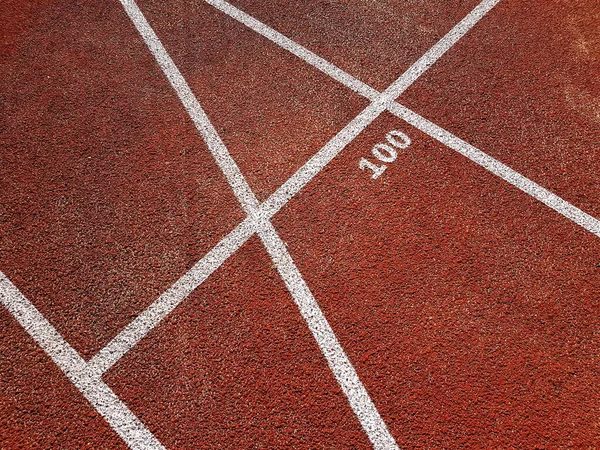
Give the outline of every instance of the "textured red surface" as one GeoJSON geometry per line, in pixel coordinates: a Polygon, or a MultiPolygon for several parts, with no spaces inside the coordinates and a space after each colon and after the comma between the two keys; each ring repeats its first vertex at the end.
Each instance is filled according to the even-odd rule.
{"type": "Polygon", "coordinates": [[[18,15],[14,18],[23,33],[10,35],[14,42],[9,47],[9,62],[2,66],[0,78],[5,100],[2,140],[4,149],[0,169],[0,255],[3,271],[84,356],[91,356],[200,258],[242,219],[241,211],[226,182],[173,91],[118,3],[77,5],[70,1],[32,5],[28,22],[23,23],[18,15]]]}
{"type": "Polygon", "coordinates": [[[353,75],[376,89],[384,90],[402,73],[480,2],[476,0],[426,1],[396,0],[380,0],[375,2],[366,0],[320,0],[316,1],[294,0],[263,1],[259,0],[233,0],[233,4],[353,75]]]}
{"type": "Polygon", "coordinates": [[[513,0],[502,0],[491,13],[403,95],[400,101],[440,125],[596,217],[600,217],[600,23],[600,2],[592,0],[574,2],[563,0],[535,0],[526,4],[513,0]]]}
{"type": "Polygon", "coordinates": [[[7,449],[126,449],[127,447],[103,419],[87,402],[75,387],[64,375],[56,365],[27,334],[23,329],[4,308],[0,309],[0,449],[7,449]]]}
{"type": "MultiPolygon", "coordinates": [[[[520,191],[386,113],[372,124],[274,218],[274,222],[383,418],[402,448],[594,448],[600,445],[600,240],[520,191]],[[392,128],[408,133],[414,143],[375,181],[357,165],[392,128]]],[[[10,1],[0,3],[0,91],[2,95],[0,174],[0,268],[84,357],[89,358],[199,259],[243,218],[238,203],[173,91],[118,2],[10,1]]],[[[367,438],[261,244],[254,237],[104,376],[107,383],[167,448],[370,448],[367,438]]],[[[402,102],[599,218],[598,2],[504,0],[401,97],[402,102]]],[[[367,104],[361,97],[199,0],[140,0],[140,6],[192,88],[259,198],[267,197],[367,104]]],[[[385,88],[478,3],[474,0],[445,2],[379,1],[234,1],[236,5],[378,89],[385,88]]],[[[125,448],[122,441],[12,317],[0,307],[0,448],[125,448]]]]}
{"type": "Polygon", "coordinates": [[[276,217],[275,223],[372,398],[401,447],[410,448],[588,448],[600,442],[598,419],[600,411],[599,367],[600,243],[597,238],[474,164],[390,116],[381,117],[284,209],[276,217]],[[358,160],[391,129],[403,131],[414,140],[377,181],[358,169],[358,160]]]}
{"type": "Polygon", "coordinates": [[[188,0],[143,0],[139,5],[189,84],[259,199],[265,200],[320,148],[367,105],[366,100],[249,29],[204,2],[188,0]]]}
{"type": "Polygon", "coordinates": [[[296,448],[300,449],[331,448],[348,449],[369,448],[370,444],[347,403],[317,346],[260,242],[254,237],[179,308],[121,361],[107,376],[107,382],[168,448],[184,449],[225,448],[296,448]]]}

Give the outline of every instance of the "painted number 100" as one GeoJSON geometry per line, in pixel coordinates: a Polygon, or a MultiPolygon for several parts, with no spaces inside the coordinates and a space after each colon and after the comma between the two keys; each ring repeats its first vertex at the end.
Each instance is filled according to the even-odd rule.
{"type": "MultiPolygon", "coordinates": [[[[411,143],[411,139],[405,134],[396,130],[392,130],[386,134],[387,143],[378,143],[371,150],[372,156],[383,163],[389,163],[396,161],[397,156],[397,149],[406,149],[411,143]]],[[[386,170],[387,166],[384,164],[379,165],[370,161],[369,159],[362,157],[359,162],[359,167],[361,170],[368,169],[372,171],[371,178],[376,179],[386,170]]]]}

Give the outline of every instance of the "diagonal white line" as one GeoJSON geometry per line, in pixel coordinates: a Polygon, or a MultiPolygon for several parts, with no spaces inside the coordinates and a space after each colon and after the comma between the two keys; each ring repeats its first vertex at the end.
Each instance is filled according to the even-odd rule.
{"type": "MultiPolygon", "coordinates": [[[[379,92],[326,60],[253,17],[224,0],[203,0],[206,2],[265,37],[286,50],[297,56],[356,92],[372,100],[379,96],[379,92]]],[[[484,0],[469,13],[406,71],[397,82],[398,97],[405,90],[461,38],[484,16],[501,0],[484,0]]]]}
{"type": "MultiPolygon", "coordinates": [[[[441,56],[457,38],[465,34],[498,0],[483,2],[435,45],[436,51],[431,50],[413,66],[382,94],[262,23],[224,1],[216,0],[206,0],[210,3],[321,70],[370,99],[373,102],[335,136],[266,201],[259,208],[255,208],[255,197],[194,95],[162,44],[135,3],[129,0],[121,0],[124,7],[174,88],[203,137],[212,144],[212,151],[239,199],[243,199],[249,215],[259,220],[268,219],[278,211],[307,183],[384,110],[392,97],[407,87],[407,79],[423,72],[425,66],[429,67],[433,62],[431,55],[441,56]],[[389,92],[393,85],[396,92],[389,92]]],[[[91,368],[97,373],[102,374],[107,370],[166,316],[186,296],[180,294],[176,301],[162,296],[145,311],[142,318],[133,322],[91,360],[91,368]],[[153,310],[162,312],[154,314],[153,310]]],[[[230,249],[232,254],[237,249],[230,249]]],[[[217,270],[218,265],[210,270],[217,270]]]]}
{"type": "MultiPolygon", "coordinates": [[[[600,221],[492,157],[394,101],[386,107],[391,113],[406,121],[426,134],[444,144],[528,194],[600,238],[600,221]]],[[[375,102],[382,95],[376,90],[273,29],[223,0],[203,0],[282,47],[356,92],[375,102]]],[[[280,209],[349,142],[353,139],[352,135],[360,129],[359,118],[355,118],[356,125],[350,124],[329,142],[261,206],[263,216],[269,218],[280,209]]],[[[399,89],[403,91],[440,57],[500,0],[482,2],[421,58],[403,75],[404,79],[399,84],[399,89]]],[[[371,117],[362,117],[362,122],[367,122],[371,117]]]]}
{"type": "Polygon", "coordinates": [[[218,0],[206,1],[244,23],[350,88],[374,102],[335,137],[316,155],[258,209],[256,198],[187,84],[135,3],[129,0],[120,1],[173,86],[249,217],[178,281],[87,364],[13,284],[0,271],[0,301],[58,365],[131,448],[138,449],[164,448],[99,377],[168,314],[252,235],[256,224],[260,224],[258,232],[341,386],[376,448],[397,448],[362,384],[273,226],[267,219],[273,215],[342,149],[380,114],[381,106],[426,133],[523,190],[593,233],[600,236],[599,221],[484,153],[394,101],[408,87],[500,0],[484,1],[479,5],[382,94],[277,32],[225,2],[218,0]]]}
{"type": "Polygon", "coordinates": [[[80,391],[96,410],[101,414],[124,441],[134,450],[156,450],[164,448],[152,434],[114,393],[110,388],[97,377],[91,376],[88,371],[87,364],[35,307],[1,271],[0,273],[0,301],[27,332],[53,360],[80,391]]]}
{"type": "Polygon", "coordinates": [[[272,224],[265,219],[258,228],[258,234],[270,255],[278,271],[327,361],[328,365],[346,396],[353,410],[375,449],[380,450],[398,450],[397,445],[371,399],[352,364],[335,335],[331,327],[281,239],[272,224]]]}
{"type": "Polygon", "coordinates": [[[174,89],[197,129],[203,138],[214,158],[226,177],[235,194],[239,198],[247,214],[252,215],[252,209],[258,207],[258,202],[235,162],[229,154],[224,144],[209,120],[189,86],[135,2],[131,0],[120,0],[123,7],[174,89]]]}
{"type": "MultiPolygon", "coordinates": [[[[290,292],[341,387],[365,431],[376,449],[391,450],[398,448],[357,374],[323,314],[272,225],[269,221],[260,217],[258,201],[206,115],[191,90],[137,6],[133,0],[121,0],[128,14],[182,101],[210,149],[212,140],[215,151],[211,150],[219,166],[226,176],[235,194],[262,240],[284,280],[290,292]]],[[[146,327],[144,319],[147,315],[142,312],[140,323],[134,323],[126,329],[124,335],[129,344],[144,335],[183,298],[189,294],[192,283],[185,283],[185,287],[181,289],[175,300],[166,300],[168,307],[162,308],[160,314],[149,313],[154,321],[146,327]]],[[[116,361],[127,350],[118,340],[114,346],[100,352],[97,366],[99,373],[110,367],[110,363],[116,361]],[[114,347],[116,355],[110,358],[106,357],[114,347]]],[[[386,103],[396,90],[396,84],[392,84],[373,105],[379,113],[385,109],[386,103]]],[[[206,272],[202,272],[202,276],[195,279],[202,281],[206,272]]]]}
{"type": "Polygon", "coordinates": [[[445,53],[501,0],[485,0],[480,3],[382,93],[367,85],[261,22],[223,0],[203,0],[299,57],[358,93],[370,99],[373,102],[335,136],[272,195],[262,204],[260,209],[263,218],[269,218],[278,211],[356,137],[384,111],[388,109],[409,86],[445,53]]]}
{"type": "Polygon", "coordinates": [[[600,238],[600,221],[571,204],[557,195],[546,189],[497,160],[409,109],[399,104],[392,104],[390,108],[390,112],[435,139],[461,154],[526,193],[600,238]]]}
{"type": "Polygon", "coordinates": [[[202,283],[250,238],[255,232],[254,224],[252,218],[247,218],[224,238],[187,272],[181,277],[154,302],[126,327],[89,361],[88,367],[92,375],[101,376],[111,367],[126,353],[133,347],[202,283]]]}
{"type": "MultiPolygon", "coordinates": [[[[194,95],[162,44],[135,3],[129,0],[120,0],[127,12],[173,86],[205,140],[212,142],[213,154],[248,213],[258,220],[268,219],[280,209],[307,183],[384,110],[391,101],[409,86],[409,80],[413,80],[446,51],[500,0],[482,2],[386,90],[382,94],[238,9],[221,0],[205,0],[229,14],[326,73],[371,99],[372,103],[336,135],[265,202],[257,209],[255,205],[255,197],[194,95]]],[[[162,296],[143,313],[141,318],[133,322],[91,360],[91,366],[95,372],[102,374],[115,363],[177,305],[184,299],[186,290],[175,290],[182,293],[176,300],[170,295],[162,296]]],[[[211,273],[219,266],[211,267],[211,273]]],[[[232,248],[227,251],[233,253],[236,249],[232,248]]],[[[186,273],[181,279],[190,277],[186,273]]],[[[193,290],[201,281],[194,285],[193,290]]]]}
{"type": "Polygon", "coordinates": [[[328,75],[362,95],[366,97],[375,97],[379,95],[378,91],[371,88],[346,72],[280,33],[246,13],[227,2],[222,0],[203,0],[207,3],[265,37],[284,49],[304,60],[328,75]]]}
{"type": "MultiPolygon", "coordinates": [[[[120,0],[124,8],[175,90],[249,217],[222,241],[92,359],[88,365],[4,275],[0,273],[0,299],[4,305],[59,366],[130,447],[136,449],[163,449],[160,443],[101,380],[100,376],[151,330],[252,235],[256,224],[260,224],[259,234],[277,267],[331,368],[375,448],[388,449],[398,448],[315,300],[272,225],[266,218],[275,213],[346,145],[355,137],[419,76],[485,14],[485,8],[477,8],[429,51],[391,86],[381,94],[305,49],[304,58],[313,59],[313,64],[374,101],[320,152],[325,157],[313,158],[296,175],[300,175],[278,190],[267,204],[258,209],[258,201],[183,77],[133,0],[120,0]]],[[[488,2],[490,9],[496,2],[488,2]]]]}

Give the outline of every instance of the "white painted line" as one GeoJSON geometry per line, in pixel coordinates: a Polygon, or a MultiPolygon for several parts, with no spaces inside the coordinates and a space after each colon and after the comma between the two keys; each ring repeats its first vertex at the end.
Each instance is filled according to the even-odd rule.
{"type": "Polygon", "coordinates": [[[118,398],[110,388],[97,377],[90,376],[86,363],[37,309],[24,296],[4,274],[0,271],[0,301],[20,324],[61,369],[92,405],[107,421],[119,436],[134,450],[144,450],[165,449],[162,445],[131,411],[118,398]]]}
{"type": "Polygon", "coordinates": [[[374,98],[381,94],[377,90],[373,89],[334,65],[265,24],[223,0],[203,0],[207,3],[240,22],[264,37],[270,40],[279,46],[302,59],[338,81],[342,84],[352,89],[363,96],[370,98],[374,98]]]}
{"type": "Polygon", "coordinates": [[[100,377],[132,348],[216,270],[252,236],[255,230],[252,218],[247,218],[225,237],[185,274],[181,277],[144,311],[130,323],[110,342],[89,361],[88,368],[91,374],[100,377]]]}
{"type": "MultiPolygon", "coordinates": [[[[354,91],[372,100],[378,98],[381,94],[376,90],[314,53],[224,0],[204,0],[204,1],[265,37],[284,49],[290,52],[354,91]]],[[[484,0],[478,5],[409,68],[394,84],[394,91],[389,93],[396,98],[400,95],[459,40],[501,0],[484,0]]]]}
{"type": "MultiPolygon", "coordinates": [[[[391,450],[398,448],[395,442],[359,379],[357,374],[289,255],[271,223],[262,216],[257,199],[184,79],[133,0],[120,0],[128,9],[128,13],[186,108],[217,161],[254,228],[248,231],[248,236],[241,234],[245,241],[254,230],[258,232],[291,293],[341,387],[365,431],[376,449],[391,450]]],[[[136,344],[139,335],[144,335],[158,323],[178,303],[212,272],[200,270],[200,277],[194,277],[194,283],[184,282],[174,298],[170,295],[166,295],[166,308],[160,308],[158,313],[151,312],[148,324],[144,319],[134,321],[125,333],[127,345],[122,345],[119,340],[114,347],[108,346],[99,353],[100,364],[95,364],[101,372],[109,367],[104,360],[114,364],[128,348],[130,344],[136,344]],[[116,350],[122,353],[108,356],[116,350]]],[[[394,84],[383,93],[352,123],[358,124],[349,130],[348,136],[357,136],[356,128],[364,129],[372,120],[371,116],[380,114],[391,100],[395,88],[394,84]]],[[[219,266],[224,258],[212,258],[219,266]]],[[[225,252],[220,252],[219,256],[230,256],[225,252]]]]}
{"type": "Polygon", "coordinates": [[[301,313],[329,365],[334,375],[375,449],[380,450],[387,450],[398,449],[397,445],[359,378],[353,366],[336,337],[331,327],[322,312],[319,306],[273,226],[268,220],[263,220],[258,228],[258,233],[301,313]]]}
{"type": "MultiPolygon", "coordinates": [[[[391,113],[402,119],[530,195],[592,233],[600,237],[600,221],[485,153],[394,101],[386,107],[391,113]]],[[[375,102],[382,95],[376,90],[261,22],[223,0],[205,0],[205,1],[282,47],[356,92],[375,102]]],[[[366,116],[359,116],[328,143],[262,205],[263,217],[269,218],[285,205],[288,201],[350,142],[357,131],[361,131],[362,124],[368,121],[376,111],[363,112],[366,116]]],[[[425,54],[398,80],[396,90],[404,91],[488,12],[500,1],[498,0],[482,2],[433,47],[425,54]]]]}
{"type": "Polygon", "coordinates": [[[445,53],[501,0],[484,0],[479,4],[382,93],[369,86],[261,22],[223,0],[205,0],[206,2],[307,62],[356,92],[370,99],[373,102],[335,136],[317,153],[260,206],[261,218],[270,218],[278,211],[317,174],[340,152],[384,111],[421,75],[445,53]]]}
{"type": "Polygon", "coordinates": [[[197,129],[203,138],[214,158],[226,177],[235,194],[240,200],[247,214],[251,215],[254,208],[258,208],[258,202],[235,162],[229,154],[224,144],[209,120],[189,86],[144,16],[134,0],[120,0],[125,10],[177,94],[197,129]]]}
{"type": "Polygon", "coordinates": [[[394,98],[384,93],[368,106],[346,126],[330,140],[297,171],[261,205],[260,209],[264,218],[270,218],[278,211],[309,182],[334,158],[385,110],[387,106],[387,102],[394,99],[394,98]]]}
{"type": "Polygon", "coordinates": [[[418,60],[405,72],[395,86],[395,97],[399,96],[454,45],[476,24],[501,0],[484,0],[479,4],[418,60]]]}
{"type": "Polygon", "coordinates": [[[497,160],[419,115],[411,110],[399,104],[390,105],[390,111],[416,128],[454,150],[528,194],[600,238],[600,221],[579,209],[555,194],[534,182],[497,160]]]}

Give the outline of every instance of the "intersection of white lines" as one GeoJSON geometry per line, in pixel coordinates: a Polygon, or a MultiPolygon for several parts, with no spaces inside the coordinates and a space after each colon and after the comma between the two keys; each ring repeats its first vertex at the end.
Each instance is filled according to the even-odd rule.
{"type": "Polygon", "coordinates": [[[164,449],[159,441],[101,379],[108,370],[256,233],[268,252],[355,414],[375,449],[398,449],[397,445],[385,424],[273,225],[270,220],[279,210],[384,111],[391,113],[535,198],[600,238],[600,221],[464,141],[398,103],[396,99],[497,4],[500,0],[484,0],[384,91],[379,92],[268,26],[223,0],[204,0],[209,4],[255,31],[372,102],[312,157],[261,205],[182,75],[134,0],[120,0],[126,12],[171,84],[230,185],[247,217],[87,363],[6,276],[0,272],[0,301],[73,383],[131,449],[164,449]]]}

